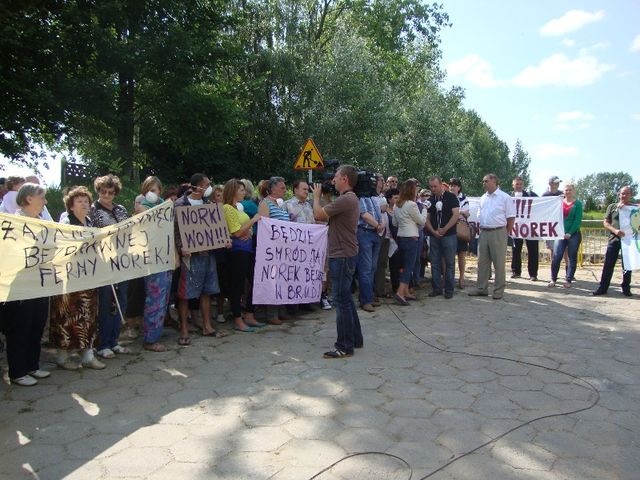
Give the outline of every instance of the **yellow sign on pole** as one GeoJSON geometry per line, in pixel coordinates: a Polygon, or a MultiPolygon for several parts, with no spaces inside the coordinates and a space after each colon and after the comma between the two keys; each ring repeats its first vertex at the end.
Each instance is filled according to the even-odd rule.
{"type": "Polygon", "coordinates": [[[315,170],[324,169],[324,161],[320,152],[311,138],[308,138],[299,153],[294,164],[294,170],[315,170]]]}

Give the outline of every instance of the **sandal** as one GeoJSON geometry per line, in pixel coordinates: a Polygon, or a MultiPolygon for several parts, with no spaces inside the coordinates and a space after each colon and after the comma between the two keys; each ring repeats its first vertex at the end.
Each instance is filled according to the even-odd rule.
{"type": "Polygon", "coordinates": [[[189,346],[191,345],[191,341],[190,337],[179,337],[178,341],[178,345],[183,346],[189,346]]]}
{"type": "Polygon", "coordinates": [[[155,352],[165,352],[167,351],[167,347],[163,344],[159,343],[144,343],[143,345],[143,349],[148,351],[155,352]]]}
{"type": "Polygon", "coordinates": [[[258,322],[254,323],[246,323],[246,321],[245,320],[246,325],[257,329],[262,328],[267,326],[267,323],[258,322]]]}
{"type": "Polygon", "coordinates": [[[221,338],[226,337],[228,332],[213,330],[209,332],[202,332],[202,336],[206,337],[221,338]]]}
{"type": "Polygon", "coordinates": [[[253,327],[247,326],[246,328],[242,328],[235,326],[234,325],[233,330],[240,332],[248,333],[252,333],[255,332],[255,328],[253,327]]]}

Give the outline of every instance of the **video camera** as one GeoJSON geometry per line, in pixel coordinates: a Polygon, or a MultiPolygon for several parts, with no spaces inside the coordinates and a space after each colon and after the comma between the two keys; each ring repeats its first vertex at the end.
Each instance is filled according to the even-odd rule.
{"type": "Polygon", "coordinates": [[[325,161],[325,169],[321,176],[321,189],[323,194],[331,193],[332,195],[336,196],[339,194],[335,188],[333,184],[333,179],[336,171],[340,164],[338,159],[330,159],[325,161]]]}
{"type": "MultiPolygon", "coordinates": [[[[364,170],[357,171],[358,176],[356,185],[354,188],[354,193],[359,197],[367,197],[376,196],[377,178],[375,174],[364,170]]],[[[321,186],[323,194],[330,193],[336,196],[339,194],[336,190],[332,182],[336,171],[340,165],[339,159],[330,159],[325,162],[325,169],[321,177],[321,186]]]]}
{"type": "Polygon", "coordinates": [[[357,197],[370,197],[378,195],[377,190],[377,178],[375,173],[368,172],[363,170],[357,172],[358,177],[356,185],[354,188],[354,192],[357,197]]]}

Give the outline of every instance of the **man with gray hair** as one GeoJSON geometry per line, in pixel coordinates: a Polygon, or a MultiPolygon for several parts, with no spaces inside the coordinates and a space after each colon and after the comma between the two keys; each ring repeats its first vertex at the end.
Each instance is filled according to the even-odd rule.
{"type": "Polygon", "coordinates": [[[513,227],[516,215],[515,206],[510,196],[498,187],[498,179],[495,174],[491,173],[484,176],[483,185],[485,192],[480,200],[479,217],[480,234],[478,246],[478,273],[477,288],[469,293],[470,296],[488,296],[488,284],[492,263],[495,271],[494,287],[492,298],[497,300],[503,297],[506,282],[505,267],[507,244],[508,236],[513,227]]]}

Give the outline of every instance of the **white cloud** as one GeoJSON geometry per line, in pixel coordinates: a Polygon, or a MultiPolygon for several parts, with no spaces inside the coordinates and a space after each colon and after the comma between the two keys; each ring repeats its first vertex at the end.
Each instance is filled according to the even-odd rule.
{"type": "Polygon", "coordinates": [[[533,158],[537,160],[557,159],[576,156],[579,150],[575,147],[547,143],[545,144],[537,144],[532,150],[533,158]]]}
{"type": "Polygon", "coordinates": [[[561,43],[565,46],[568,47],[572,47],[576,44],[575,40],[567,38],[564,38],[561,43]]]}
{"type": "Polygon", "coordinates": [[[513,79],[513,83],[518,86],[529,87],[533,87],[550,85],[555,86],[584,86],[592,84],[598,80],[608,71],[613,70],[613,66],[601,62],[594,56],[583,54],[574,59],[570,59],[566,55],[559,53],[551,56],[541,61],[538,66],[528,66],[513,79]]]}
{"type": "Polygon", "coordinates": [[[579,50],[580,55],[584,56],[589,55],[596,52],[605,50],[609,48],[610,47],[610,43],[606,42],[600,42],[592,45],[588,47],[584,47],[579,50]]]}
{"type": "Polygon", "coordinates": [[[493,75],[493,68],[491,64],[476,54],[470,54],[459,60],[449,63],[446,68],[449,74],[453,77],[462,77],[470,83],[483,88],[500,86],[504,84],[504,81],[496,80],[493,75]]]}
{"type": "Polygon", "coordinates": [[[579,130],[590,128],[590,122],[595,119],[595,115],[581,111],[577,111],[561,112],[556,115],[554,122],[554,130],[558,131],[579,130]]]}
{"type": "Polygon", "coordinates": [[[605,11],[601,10],[594,12],[589,12],[582,10],[569,10],[559,18],[553,19],[548,22],[540,28],[539,33],[543,36],[558,36],[581,29],[581,28],[590,23],[596,22],[604,18],[605,11]]]}
{"type": "Polygon", "coordinates": [[[636,52],[640,51],[640,34],[635,37],[630,46],[629,49],[632,52],[636,52]]]}
{"type": "Polygon", "coordinates": [[[585,121],[589,121],[592,120],[596,117],[592,114],[581,111],[577,111],[565,112],[561,112],[556,115],[555,121],[558,122],[585,121]]]}
{"type": "Polygon", "coordinates": [[[640,121],[640,113],[635,113],[631,114],[632,119],[638,121],[640,121]]]}

